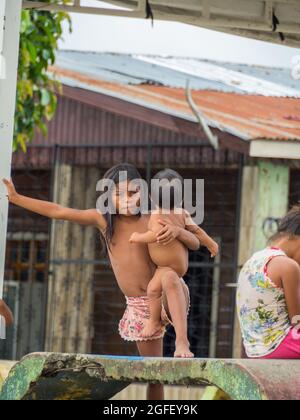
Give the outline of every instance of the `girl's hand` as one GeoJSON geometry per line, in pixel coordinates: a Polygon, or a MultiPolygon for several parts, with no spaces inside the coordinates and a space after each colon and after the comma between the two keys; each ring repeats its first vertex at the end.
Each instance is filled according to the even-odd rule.
{"type": "Polygon", "coordinates": [[[129,241],[131,244],[136,243],[140,242],[139,241],[139,233],[136,232],[132,234],[129,240],[129,241]]]}
{"type": "Polygon", "coordinates": [[[3,180],[2,180],[6,187],[8,192],[7,196],[10,202],[12,202],[17,195],[17,193],[14,185],[12,181],[9,180],[4,178],[3,180]]]}
{"type": "Polygon", "coordinates": [[[161,220],[157,221],[163,226],[162,230],[157,234],[157,241],[158,243],[163,245],[167,245],[174,241],[176,239],[177,239],[180,233],[180,229],[179,227],[165,221],[161,220]]]}
{"type": "Polygon", "coordinates": [[[7,327],[11,326],[14,322],[13,314],[12,313],[10,309],[2,299],[0,299],[0,315],[4,317],[5,319],[6,325],[7,327]]]}
{"type": "Polygon", "coordinates": [[[212,241],[207,247],[207,248],[211,254],[211,258],[215,258],[218,254],[219,252],[219,245],[214,241],[212,241]]]}

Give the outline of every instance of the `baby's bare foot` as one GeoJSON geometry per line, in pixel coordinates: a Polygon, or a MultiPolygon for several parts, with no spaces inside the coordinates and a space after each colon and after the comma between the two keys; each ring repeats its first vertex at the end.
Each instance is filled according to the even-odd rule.
{"type": "Polygon", "coordinates": [[[148,321],[147,321],[141,335],[143,336],[141,337],[148,338],[153,337],[159,332],[161,331],[162,325],[160,322],[154,322],[150,320],[148,321]]]}
{"type": "Polygon", "coordinates": [[[176,343],[176,350],[174,354],[174,357],[177,358],[194,358],[194,354],[190,351],[190,345],[188,341],[184,342],[180,342],[176,343]]]}

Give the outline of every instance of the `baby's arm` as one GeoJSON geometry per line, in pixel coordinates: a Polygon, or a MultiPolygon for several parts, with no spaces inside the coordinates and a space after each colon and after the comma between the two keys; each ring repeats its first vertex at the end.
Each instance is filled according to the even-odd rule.
{"type": "Polygon", "coordinates": [[[129,241],[131,242],[129,243],[142,243],[149,244],[157,242],[157,238],[155,233],[152,231],[150,230],[144,233],[139,233],[137,232],[133,233],[129,241]]]}
{"type": "Polygon", "coordinates": [[[286,257],[279,257],[273,259],[270,264],[269,268],[272,269],[271,264],[273,264],[273,270],[276,266],[277,272],[281,277],[286,301],[291,323],[293,326],[297,326],[297,331],[299,326],[300,320],[300,301],[299,297],[300,277],[300,268],[297,262],[286,257]]]}
{"type": "Polygon", "coordinates": [[[199,239],[192,233],[183,228],[181,228],[161,219],[158,219],[154,221],[153,220],[150,227],[154,230],[149,229],[146,233],[135,233],[131,236],[130,241],[132,243],[144,243],[148,244],[155,243],[166,246],[172,242],[176,239],[182,242],[188,249],[193,250],[198,250],[200,246],[199,239]]]}
{"type": "Polygon", "coordinates": [[[101,230],[105,229],[106,224],[103,216],[97,212],[96,208],[87,210],[78,210],[65,207],[58,204],[41,200],[31,198],[18,194],[12,182],[6,179],[2,179],[7,188],[9,201],[14,204],[28,210],[52,219],[63,220],[81,224],[94,226],[100,228],[101,230]]]}
{"type": "Polygon", "coordinates": [[[215,257],[219,252],[219,245],[201,228],[194,222],[192,218],[188,212],[186,212],[186,229],[196,235],[196,236],[199,240],[201,245],[203,245],[210,251],[211,255],[211,257],[215,257]]]}

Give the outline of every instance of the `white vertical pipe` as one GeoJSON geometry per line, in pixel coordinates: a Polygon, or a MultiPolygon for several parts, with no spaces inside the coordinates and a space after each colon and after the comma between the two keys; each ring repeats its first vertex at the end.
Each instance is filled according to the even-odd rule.
{"type": "Polygon", "coordinates": [[[6,0],[1,0],[0,3],[0,79],[2,79],[5,75],[5,63],[3,53],[3,48],[4,28],[4,22],[5,10],[6,0]]]}
{"type": "MultiPolygon", "coordinates": [[[[0,12],[5,10],[4,29],[1,25],[0,30],[3,37],[2,58],[1,62],[2,68],[2,74],[0,80],[0,299],[3,295],[4,270],[7,232],[8,206],[7,191],[2,181],[3,178],[10,178],[11,172],[11,166],[13,139],[17,76],[19,45],[19,37],[22,0],[0,0],[0,12]]],[[[0,338],[5,338],[5,324],[3,319],[0,319],[0,338]]],[[[0,18],[0,22],[4,20],[0,18]]]]}

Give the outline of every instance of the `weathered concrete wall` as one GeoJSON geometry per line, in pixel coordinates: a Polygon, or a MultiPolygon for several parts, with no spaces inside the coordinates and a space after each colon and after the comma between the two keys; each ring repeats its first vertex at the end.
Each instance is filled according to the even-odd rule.
{"type": "MultiPolygon", "coordinates": [[[[276,163],[271,161],[259,160],[255,166],[245,166],[243,170],[242,202],[241,211],[238,264],[241,268],[253,254],[253,253],[262,249],[267,245],[268,238],[265,235],[263,228],[264,223],[267,218],[281,218],[288,211],[289,192],[290,182],[289,184],[290,171],[289,166],[276,163]]],[[[239,358],[242,357],[242,339],[239,322],[236,315],[235,323],[234,346],[233,357],[239,358]]]]}
{"type": "Polygon", "coordinates": [[[95,356],[37,353],[26,357],[12,369],[0,392],[0,400],[70,400],[109,399],[133,382],[157,383],[196,386],[214,385],[234,400],[300,400],[300,361],[225,360],[183,359],[155,359],[105,356],[95,356]]]}

